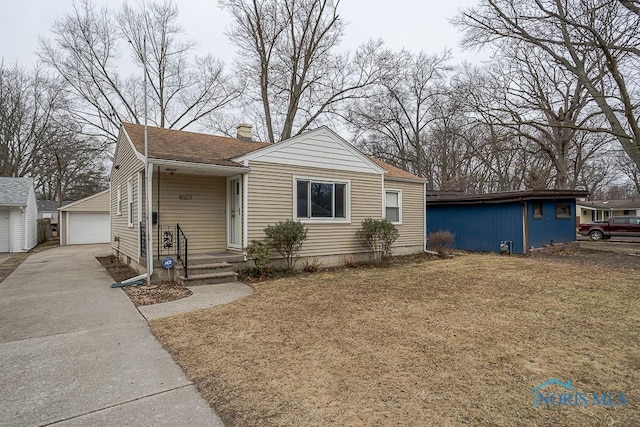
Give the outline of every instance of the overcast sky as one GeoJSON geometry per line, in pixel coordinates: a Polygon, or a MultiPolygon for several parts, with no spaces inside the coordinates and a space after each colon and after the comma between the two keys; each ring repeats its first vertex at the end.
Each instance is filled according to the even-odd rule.
{"type": "MultiPolygon", "coordinates": [[[[428,53],[440,53],[446,48],[452,49],[456,63],[465,59],[480,60],[477,55],[462,52],[459,46],[460,35],[448,20],[461,9],[475,4],[476,0],[417,1],[413,0],[343,0],[340,7],[341,15],[348,24],[342,45],[344,49],[353,50],[370,38],[382,38],[389,48],[398,49],[403,47],[416,52],[422,50],[428,53]]],[[[36,62],[35,50],[37,49],[39,36],[48,37],[52,22],[71,9],[72,0],[4,0],[0,20],[0,58],[4,59],[5,64],[18,62],[28,68],[36,62]]],[[[217,0],[179,0],[180,21],[188,36],[199,43],[198,52],[202,54],[210,53],[228,63],[232,60],[235,51],[223,32],[230,24],[230,17],[219,8],[217,0]]],[[[94,0],[95,4],[121,5],[121,1],[94,0]]]]}

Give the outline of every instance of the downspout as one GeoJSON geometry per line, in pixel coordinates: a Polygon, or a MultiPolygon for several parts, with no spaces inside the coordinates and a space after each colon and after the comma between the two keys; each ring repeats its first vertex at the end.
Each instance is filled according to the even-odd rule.
{"type": "MultiPolygon", "coordinates": [[[[160,214],[160,166],[158,166],[157,169],[158,176],[157,179],[157,210],[156,215],[157,215],[156,219],[157,235],[157,242],[160,242],[160,220],[159,222],[160,214]]],[[[160,260],[160,246],[158,243],[157,250],[157,259],[160,260]]]]}
{"type": "Polygon", "coordinates": [[[423,250],[426,254],[427,250],[427,235],[426,214],[426,209],[427,211],[426,202],[426,183],[427,182],[423,183],[423,205],[422,203],[423,209],[423,250]]]}
{"type": "Polygon", "coordinates": [[[8,239],[9,243],[9,253],[13,253],[13,238],[12,219],[11,221],[12,213],[12,207],[9,207],[8,210],[9,233],[8,239]]]}
{"type": "MultiPolygon", "coordinates": [[[[242,203],[243,219],[243,255],[244,261],[247,261],[247,257],[246,250],[248,246],[248,193],[249,175],[248,171],[243,174],[243,199],[242,203]]],[[[244,166],[248,168],[248,160],[244,160],[244,166]]]]}
{"type": "Polygon", "coordinates": [[[523,254],[527,255],[529,251],[528,236],[528,203],[525,201],[522,202],[523,206],[523,254]]]}

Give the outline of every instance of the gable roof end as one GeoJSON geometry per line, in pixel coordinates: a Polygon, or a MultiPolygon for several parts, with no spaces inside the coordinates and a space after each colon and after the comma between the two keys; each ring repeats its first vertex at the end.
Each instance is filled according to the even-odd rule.
{"type": "Polygon", "coordinates": [[[358,158],[371,169],[377,173],[383,174],[385,171],[380,166],[335,132],[326,126],[322,126],[308,131],[277,143],[268,145],[255,151],[237,157],[232,160],[239,162],[251,160],[256,160],[262,157],[278,151],[283,150],[295,144],[306,140],[313,136],[322,134],[329,135],[331,139],[358,158]]]}
{"type": "Polygon", "coordinates": [[[33,185],[33,181],[31,178],[23,177],[0,177],[0,206],[27,206],[30,192],[33,185]]]}

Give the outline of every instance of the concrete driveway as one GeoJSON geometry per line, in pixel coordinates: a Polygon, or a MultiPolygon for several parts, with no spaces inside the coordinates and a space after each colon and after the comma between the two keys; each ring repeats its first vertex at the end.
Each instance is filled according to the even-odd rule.
{"type": "Polygon", "coordinates": [[[219,426],[223,424],[179,368],[151,334],[144,319],[122,291],[107,286],[113,282],[93,256],[110,252],[107,245],[85,245],[56,248],[31,256],[0,285],[0,411],[0,425],[131,426],[182,425],[219,426]]]}

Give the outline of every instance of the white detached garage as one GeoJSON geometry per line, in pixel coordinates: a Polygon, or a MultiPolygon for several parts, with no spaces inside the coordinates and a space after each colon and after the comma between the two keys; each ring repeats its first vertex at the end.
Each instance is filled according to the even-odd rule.
{"type": "Polygon", "coordinates": [[[99,193],[66,205],[59,208],[60,212],[59,222],[60,232],[60,245],[66,245],[78,244],[107,243],[110,241],[110,198],[109,189],[99,193]]]}
{"type": "Polygon", "coordinates": [[[0,177],[0,252],[25,252],[37,245],[37,204],[32,179],[21,177],[17,178],[7,177],[0,177]]]}

